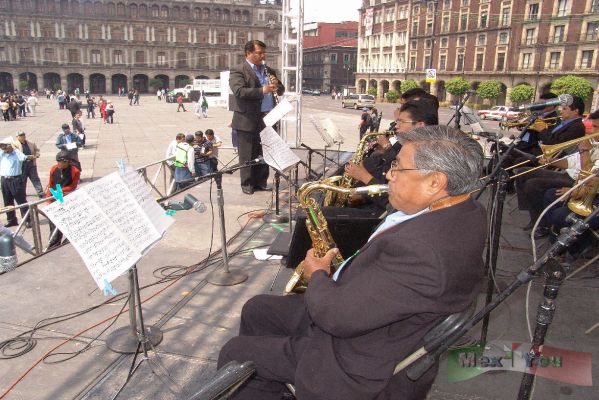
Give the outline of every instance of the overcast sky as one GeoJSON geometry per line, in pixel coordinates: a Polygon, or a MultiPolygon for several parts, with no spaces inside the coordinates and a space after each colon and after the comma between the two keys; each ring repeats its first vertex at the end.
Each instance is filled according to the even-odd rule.
{"type": "Polygon", "coordinates": [[[358,10],[361,6],[363,0],[304,0],[304,22],[329,22],[352,21],[358,21],[358,10]]]}

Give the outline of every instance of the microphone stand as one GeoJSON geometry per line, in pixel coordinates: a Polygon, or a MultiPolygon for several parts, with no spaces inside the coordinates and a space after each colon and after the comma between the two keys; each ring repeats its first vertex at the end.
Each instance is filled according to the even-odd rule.
{"type": "Polygon", "coordinates": [[[469,98],[472,93],[473,92],[467,91],[465,97],[461,98],[456,106],[454,114],[449,121],[448,120],[447,126],[449,126],[455,117],[455,123],[454,125],[456,129],[460,130],[461,110],[465,105],[466,102],[469,98]]]}
{"type": "Polygon", "coordinates": [[[275,169],[275,214],[267,214],[263,217],[263,221],[270,223],[282,223],[289,222],[289,218],[286,216],[280,214],[280,177],[281,175],[279,171],[275,169]]]}
{"type": "Polygon", "coordinates": [[[310,168],[311,166],[311,153],[313,153],[317,154],[323,158],[323,174],[322,176],[324,177],[326,170],[324,166],[326,166],[326,162],[327,160],[334,164],[338,167],[341,165],[334,160],[326,156],[326,145],[325,148],[325,154],[322,153],[308,146],[301,142],[300,146],[305,148],[308,149],[309,153],[309,160],[308,164],[310,168]]]}
{"type": "MultiPolygon", "coordinates": [[[[540,272],[546,275],[544,286],[544,298],[538,309],[535,331],[531,349],[527,355],[533,360],[537,359],[541,353],[540,347],[544,344],[546,334],[555,312],[555,304],[561,283],[566,279],[566,272],[554,258],[559,254],[589,228],[589,222],[599,214],[599,206],[584,220],[571,215],[567,218],[572,224],[569,228],[563,229],[557,240],[536,262],[520,272],[511,284],[498,294],[495,300],[488,304],[477,313],[468,319],[466,323],[457,329],[442,342],[437,347],[408,367],[407,374],[410,379],[415,380],[424,374],[439,358],[446,350],[486,316],[496,308],[520,287],[527,284],[540,272]]],[[[530,398],[532,385],[536,376],[527,372],[523,376],[518,396],[518,400],[526,400],[530,398]]]]}

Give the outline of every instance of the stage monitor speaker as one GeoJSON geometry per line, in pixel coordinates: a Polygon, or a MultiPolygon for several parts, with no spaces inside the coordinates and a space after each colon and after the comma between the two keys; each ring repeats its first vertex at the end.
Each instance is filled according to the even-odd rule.
{"type": "MultiPolygon", "coordinates": [[[[382,221],[379,218],[380,212],[353,208],[327,207],[323,207],[322,210],[332,237],[344,258],[348,258],[357,250],[365,244],[377,225],[382,221]]],[[[286,266],[289,268],[295,268],[305,257],[307,251],[312,247],[312,243],[306,227],[306,217],[303,210],[297,212],[295,228],[291,239],[286,266]]]]}

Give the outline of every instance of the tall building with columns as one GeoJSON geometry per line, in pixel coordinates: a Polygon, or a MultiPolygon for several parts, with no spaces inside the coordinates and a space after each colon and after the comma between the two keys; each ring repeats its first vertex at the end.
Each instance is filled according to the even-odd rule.
{"type": "Polygon", "coordinates": [[[462,75],[471,82],[473,90],[483,81],[492,79],[501,82],[503,91],[498,102],[509,102],[509,92],[515,86],[523,83],[534,87],[537,95],[547,91],[555,78],[570,74],[586,78],[594,88],[599,88],[599,0],[364,0],[360,13],[358,52],[358,70],[355,84],[360,93],[376,86],[378,97],[383,97],[389,89],[398,90],[401,80],[414,79],[442,100],[448,99],[444,85],[447,80],[462,75]],[[429,86],[425,81],[425,69],[436,68],[437,82],[429,86]]]}
{"type": "Polygon", "coordinates": [[[193,78],[218,78],[221,72],[244,60],[243,45],[248,39],[259,39],[267,44],[269,65],[276,69],[279,64],[281,44],[281,0],[161,0],[0,0],[0,93],[16,89],[62,88],[71,92],[77,88],[95,93],[117,93],[118,88],[134,89],[148,93],[150,79],[161,79],[165,87],[173,88],[193,78]]]}

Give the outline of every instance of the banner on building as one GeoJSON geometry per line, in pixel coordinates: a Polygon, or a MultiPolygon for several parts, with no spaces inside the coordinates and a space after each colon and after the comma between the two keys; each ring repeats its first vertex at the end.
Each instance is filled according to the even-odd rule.
{"type": "Polygon", "coordinates": [[[370,36],[372,35],[373,27],[373,14],[374,8],[370,8],[366,10],[364,18],[365,34],[365,36],[370,36]]]}

